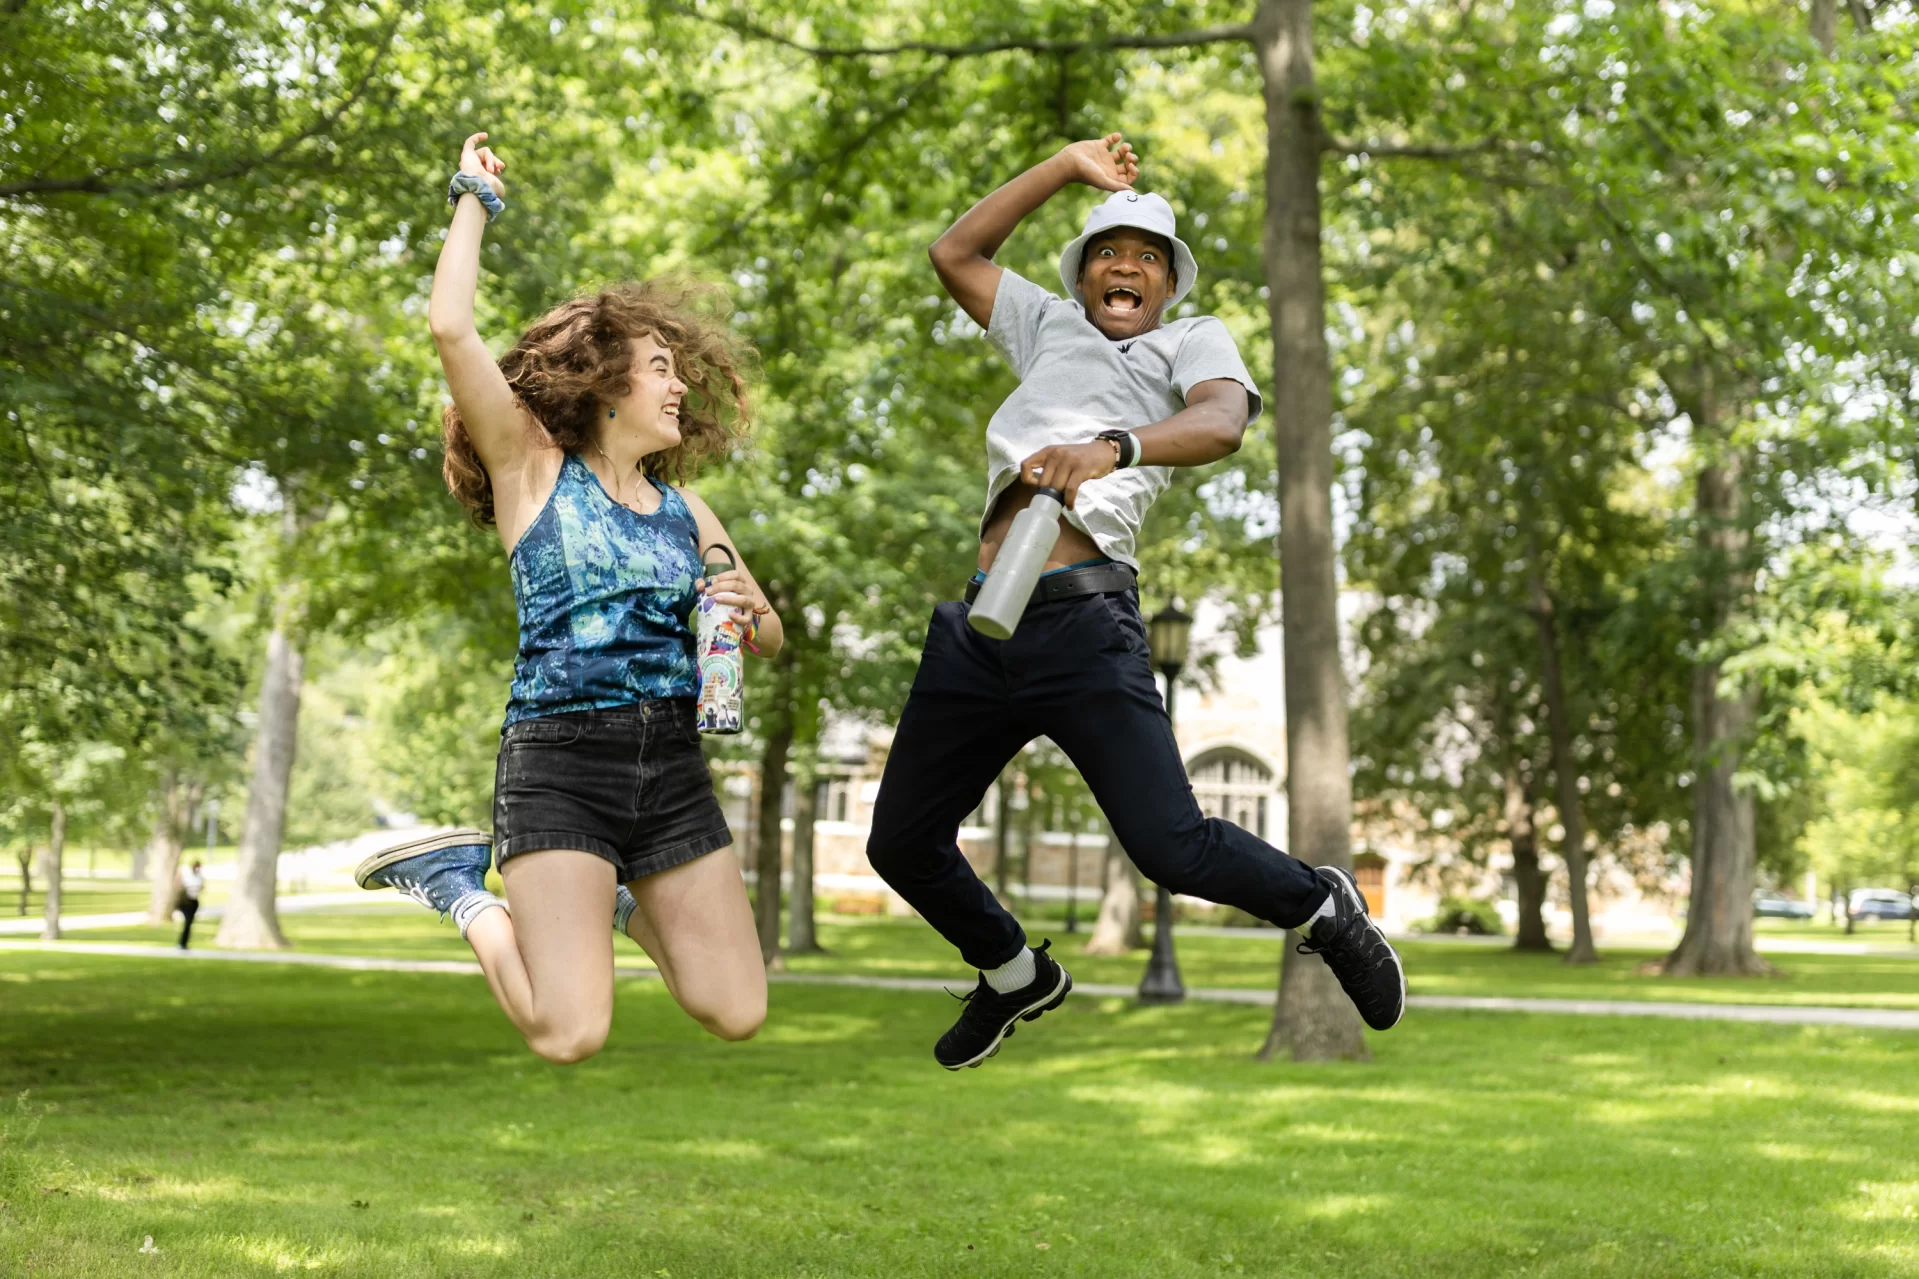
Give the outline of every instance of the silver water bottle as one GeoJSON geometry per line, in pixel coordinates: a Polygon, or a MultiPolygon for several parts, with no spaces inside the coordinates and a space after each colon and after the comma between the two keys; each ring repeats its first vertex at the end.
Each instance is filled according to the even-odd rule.
{"type": "Polygon", "coordinates": [[[1016,515],[968,615],[971,627],[987,637],[1002,640],[1010,637],[1017,626],[1058,539],[1064,495],[1059,489],[1039,487],[1029,505],[1016,515]]]}

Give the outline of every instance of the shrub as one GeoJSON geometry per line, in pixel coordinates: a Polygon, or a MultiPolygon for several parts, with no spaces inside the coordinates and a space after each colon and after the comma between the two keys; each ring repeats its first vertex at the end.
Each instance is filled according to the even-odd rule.
{"type": "Polygon", "coordinates": [[[1493,902],[1459,897],[1450,897],[1442,900],[1438,913],[1433,917],[1415,926],[1415,931],[1426,933],[1484,935],[1503,935],[1504,927],[1493,902]]]}

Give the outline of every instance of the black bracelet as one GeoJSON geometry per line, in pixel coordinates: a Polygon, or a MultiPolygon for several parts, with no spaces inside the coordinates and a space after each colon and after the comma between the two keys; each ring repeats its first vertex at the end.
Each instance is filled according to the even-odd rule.
{"type": "Polygon", "coordinates": [[[1137,464],[1140,450],[1139,440],[1129,431],[1114,429],[1098,433],[1096,439],[1112,442],[1116,447],[1117,457],[1114,470],[1125,469],[1137,464]]]}

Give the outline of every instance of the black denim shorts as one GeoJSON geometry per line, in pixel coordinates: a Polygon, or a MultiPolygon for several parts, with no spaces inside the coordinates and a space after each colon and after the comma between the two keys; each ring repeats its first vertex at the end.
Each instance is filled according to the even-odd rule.
{"type": "Polygon", "coordinates": [[[504,729],[496,770],[494,821],[496,858],[501,863],[523,852],[572,849],[601,855],[614,864],[622,883],[686,862],[732,843],[701,748],[694,698],[653,700],[610,709],[563,713],[522,720],[504,729]]]}

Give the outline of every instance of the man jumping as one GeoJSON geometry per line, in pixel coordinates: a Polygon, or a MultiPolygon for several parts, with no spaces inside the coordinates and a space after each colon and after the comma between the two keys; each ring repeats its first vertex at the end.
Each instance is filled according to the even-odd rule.
{"type": "Polygon", "coordinates": [[[1018,750],[1041,735],[1051,738],[1078,766],[1121,844],[1149,878],[1175,891],[1230,905],[1304,936],[1302,950],[1322,955],[1370,1027],[1383,1030],[1398,1022],[1404,1007],[1404,972],[1347,871],[1309,866],[1197,807],[1152,671],[1136,590],[1138,530],[1173,467],[1208,465],[1237,451],[1260,398],[1224,323],[1207,316],[1164,322],[1163,313],[1193,289],[1197,265],[1163,197],[1135,192],[1138,158],[1118,133],[1067,147],[989,195],[959,219],[929,250],[941,282],[1021,378],[987,426],[988,484],[977,572],[964,599],[935,607],[916,679],[894,738],[875,809],[867,855],[876,871],[981,972],[957,1022],[937,1043],[934,1057],[949,1070],[981,1064],[1017,1026],[1061,1005],[1072,986],[1070,975],[1024,932],[968,865],[956,843],[959,825],[1018,750]],[[1066,494],[1059,540],[1015,633],[1005,642],[986,638],[967,625],[967,611],[1014,518],[1042,485],[1066,494]],[[991,258],[1022,219],[1074,181],[1111,192],[1060,256],[1060,276],[1070,302],[995,264],[991,258]]]}

